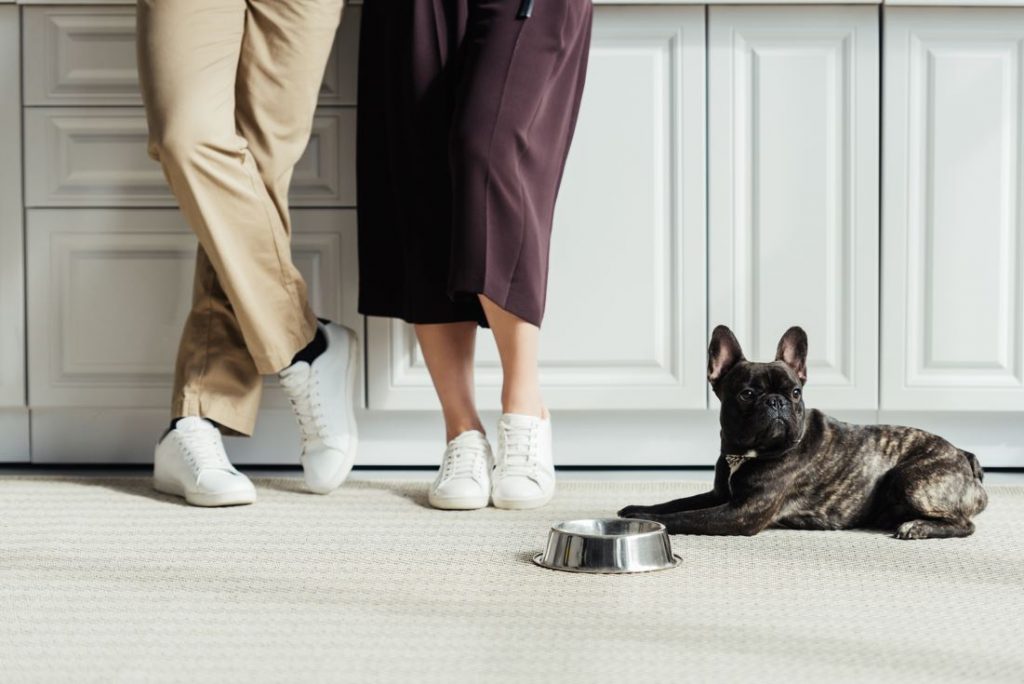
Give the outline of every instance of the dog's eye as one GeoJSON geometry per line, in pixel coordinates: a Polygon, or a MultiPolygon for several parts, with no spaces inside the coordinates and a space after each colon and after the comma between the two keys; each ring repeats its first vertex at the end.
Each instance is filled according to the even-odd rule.
{"type": "Polygon", "coordinates": [[[741,399],[748,401],[752,399],[755,394],[753,390],[749,389],[745,389],[739,395],[741,399]]]}
{"type": "Polygon", "coordinates": [[[794,400],[797,400],[801,398],[802,392],[800,388],[794,388],[792,392],[792,396],[794,400]]]}

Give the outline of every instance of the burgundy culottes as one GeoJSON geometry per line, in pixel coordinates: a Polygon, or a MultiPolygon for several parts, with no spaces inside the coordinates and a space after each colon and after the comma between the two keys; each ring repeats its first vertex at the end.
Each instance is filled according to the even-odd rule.
{"type": "Polygon", "coordinates": [[[504,309],[539,326],[545,309],[550,233],[555,202],[576,121],[585,78],[590,43],[592,8],[587,0],[366,0],[362,9],[358,122],[358,178],[360,309],[362,314],[395,317],[414,323],[474,321],[487,326],[477,295],[482,293],[504,309]],[[533,5],[529,18],[521,16],[526,5],[533,5]]]}

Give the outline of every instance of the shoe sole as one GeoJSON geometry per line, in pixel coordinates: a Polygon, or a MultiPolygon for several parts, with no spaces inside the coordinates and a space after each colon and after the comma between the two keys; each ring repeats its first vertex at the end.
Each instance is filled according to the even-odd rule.
{"type": "Polygon", "coordinates": [[[441,510],[475,510],[487,507],[488,503],[488,498],[470,497],[453,498],[436,497],[432,494],[428,494],[428,501],[433,508],[441,510]]]}
{"type": "MultiPolygon", "coordinates": [[[[347,422],[350,428],[350,447],[347,453],[348,457],[334,477],[330,478],[327,485],[318,486],[306,481],[307,488],[313,493],[323,495],[329,494],[341,486],[347,478],[351,471],[356,459],[358,450],[358,427],[356,422],[354,394],[359,347],[358,339],[354,333],[346,328],[346,333],[349,339],[349,360],[348,371],[346,375],[346,395],[348,399],[347,422]]],[[[305,466],[304,459],[300,459],[305,466]]]]}
{"type": "Polygon", "coordinates": [[[201,507],[222,507],[246,505],[254,503],[256,499],[255,493],[250,491],[239,491],[213,494],[209,493],[187,492],[177,483],[158,480],[154,479],[153,486],[155,490],[168,495],[184,498],[190,505],[201,507]]]}
{"type": "Polygon", "coordinates": [[[495,508],[510,510],[526,510],[538,508],[545,506],[553,499],[554,493],[543,498],[521,499],[507,499],[493,498],[493,504],[495,508]]]}

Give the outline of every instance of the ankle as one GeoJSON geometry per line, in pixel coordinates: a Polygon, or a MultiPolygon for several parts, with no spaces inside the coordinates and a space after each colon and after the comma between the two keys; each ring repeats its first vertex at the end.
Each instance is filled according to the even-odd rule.
{"type": "Polygon", "coordinates": [[[542,400],[537,399],[503,399],[502,404],[502,412],[508,414],[514,414],[531,416],[543,419],[547,419],[549,414],[542,400]]]}
{"type": "Polygon", "coordinates": [[[219,430],[223,431],[223,426],[217,422],[203,416],[176,416],[171,420],[169,425],[162,434],[160,439],[162,440],[168,434],[177,428],[179,422],[189,417],[197,418],[211,425],[219,430]]]}
{"type": "Polygon", "coordinates": [[[290,365],[303,361],[307,363],[311,364],[327,349],[327,340],[321,328],[318,325],[315,334],[312,340],[302,349],[297,352],[293,358],[290,365]]]}
{"type": "Polygon", "coordinates": [[[479,418],[479,416],[474,419],[467,419],[451,421],[446,421],[446,442],[449,442],[458,436],[468,431],[477,431],[483,434],[487,434],[479,418]]]}

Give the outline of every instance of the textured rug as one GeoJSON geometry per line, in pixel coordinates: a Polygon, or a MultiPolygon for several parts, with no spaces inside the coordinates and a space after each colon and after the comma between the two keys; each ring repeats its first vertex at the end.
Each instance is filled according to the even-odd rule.
{"type": "Polygon", "coordinates": [[[554,503],[539,511],[440,512],[426,508],[424,483],[354,482],[329,497],[307,495],[295,479],[257,479],[261,499],[255,506],[213,510],[192,508],[150,491],[147,479],[0,478],[0,681],[135,682],[139,681],[552,682],[756,681],[761,682],[908,682],[1022,681],[1024,671],[1024,487],[990,487],[991,503],[970,539],[903,542],[872,532],[808,532],[771,530],[753,538],[673,537],[682,566],[656,574],[626,576],[573,575],[536,568],[529,560],[543,545],[551,521],[607,515],[626,503],[651,503],[702,490],[697,483],[562,482],[554,503]]]}

